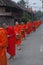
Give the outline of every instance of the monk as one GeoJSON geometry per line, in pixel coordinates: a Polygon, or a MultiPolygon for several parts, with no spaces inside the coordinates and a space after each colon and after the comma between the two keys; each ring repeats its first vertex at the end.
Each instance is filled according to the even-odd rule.
{"type": "Polygon", "coordinates": [[[10,57],[9,60],[14,58],[14,57],[16,54],[16,39],[14,29],[12,26],[9,26],[5,24],[2,25],[7,26],[6,29],[7,34],[8,38],[8,46],[7,51],[9,55],[10,53],[10,57]]]}
{"type": "Polygon", "coordinates": [[[30,32],[29,26],[27,21],[26,25],[26,26],[25,30],[27,36],[30,32]]]}
{"type": "Polygon", "coordinates": [[[0,65],[7,65],[7,60],[6,53],[6,49],[8,45],[7,42],[7,37],[6,30],[4,28],[0,27],[0,65]]]}
{"type": "Polygon", "coordinates": [[[28,25],[29,31],[32,32],[32,22],[30,21],[29,20],[28,25]]]}
{"type": "Polygon", "coordinates": [[[36,31],[34,21],[32,25],[32,30],[35,31],[36,31]]]}
{"type": "Polygon", "coordinates": [[[15,25],[14,24],[14,29],[16,36],[16,43],[19,51],[20,49],[21,51],[21,39],[20,30],[20,26],[17,21],[15,25]]]}
{"type": "Polygon", "coordinates": [[[25,39],[25,26],[24,22],[21,22],[20,28],[21,36],[22,39],[25,39]]]}

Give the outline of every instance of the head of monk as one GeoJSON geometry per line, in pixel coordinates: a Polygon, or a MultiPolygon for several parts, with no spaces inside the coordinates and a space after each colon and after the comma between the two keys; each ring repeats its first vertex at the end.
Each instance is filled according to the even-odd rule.
{"type": "Polygon", "coordinates": [[[7,28],[8,26],[8,24],[4,23],[2,25],[3,28],[7,28]]]}
{"type": "Polygon", "coordinates": [[[19,24],[17,20],[15,24],[18,25],[19,24]]]}

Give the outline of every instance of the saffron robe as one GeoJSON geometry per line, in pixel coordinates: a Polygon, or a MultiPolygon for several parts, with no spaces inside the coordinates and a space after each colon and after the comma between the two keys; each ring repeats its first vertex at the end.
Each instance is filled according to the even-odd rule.
{"type": "Polygon", "coordinates": [[[7,33],[8,37],[8,46],[7,51],[11,56],[15,56],[16,54],[16,39],[14,30],[12,26],[8,26],[8,28],[6,28],[7,33]]]}
{"type": "Polygon", "coordinates": [[[0,28],[0,65],[7,65],[7,60],[6,53],[6,49],[8,45],[7,44],[7,37],[6,30],[4,28],[0,28]]]}
{"type": "Polygon", "coordinates": [[[24,37],[25,39],[25,24],[21,24],[20,27],[20,31],[22,40],[24,37]]]}
{"type": "Polygon", "coordinates": [[[20,29],[20,25],[16,25],[15,24],[14,29],[16,36],[16,42],[17,46],[20,46],[21,44],[21,38],[20,29]]]}

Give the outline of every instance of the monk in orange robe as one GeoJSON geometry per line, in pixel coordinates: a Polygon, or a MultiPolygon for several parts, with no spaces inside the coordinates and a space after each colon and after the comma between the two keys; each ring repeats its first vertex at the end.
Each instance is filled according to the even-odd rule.
{"type": "Polygon", "coordinates": [[[29,21],[28,23],[27,21],[25,30],[27,35],[31,33],[30,32],[29,21]]]}
{"type": "Polygon", "coordinates": [[[16,43],[19,51],[20,49],[21,51],[21,37],[20,30],[20,26],[17,21],[14,27],[14,29],[16,36],[16,43]]]}
{"type": "Polygon", "coordinates": [[[31,33],[30,32],[32,31],[32,22],[30,21],[26,23],[26,33],[27,35],[31,33]]]}
{"type": "Polygon", "coordinates": [[[6,53],[6,49],[8,45],[7,44],[7,35],[5,29],[0,27],[0,65],[7,65],[7,60],[6,53]]]}
{"type": "Polygon", "coordinates": [[[25,39],[25,26],[24,22],[21,22],[20,28],[21,36],[22,39],[25,39]]]}
{"type": "Polygon", "coordinates": [[[31,30],[36,31],[35,25],[33,21],[32,28],[33,29],[31,30]]]}
{"type": "Polygon", "coordinates": [[[13,58],[16,54],[16,38],[15,34],[14,29],[12,26],[8,26],[6,29],[8,37],[8,45],[7,52],[11,55],[9,59],[13,59],[13,58]]]}

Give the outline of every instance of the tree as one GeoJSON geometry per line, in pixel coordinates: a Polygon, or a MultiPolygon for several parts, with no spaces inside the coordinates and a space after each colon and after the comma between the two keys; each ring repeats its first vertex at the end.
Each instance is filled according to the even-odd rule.
{"type": "Polygon", "coordinates": [[[43,17],[43,10],[41,13],[43,17]]]}
{"type": "Polygon", "coordinates": [[[22,7],[25,7],[25,3],[26,4],[24,0],[19,0],[21,1],[17,2],[18,5],[22,7]]]}
{"type": "Polygon", "coordinates": [[[24,12],[22,17],[21,20],[25,22],[29,21],[31,18],[28,12],[24,12]]]}

